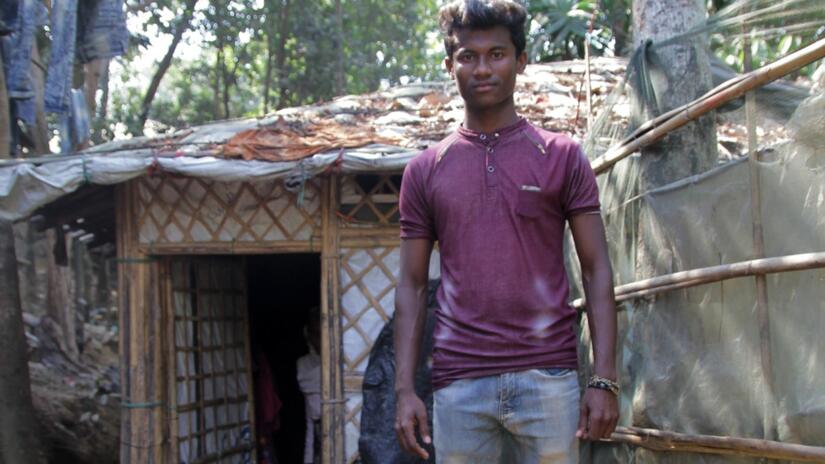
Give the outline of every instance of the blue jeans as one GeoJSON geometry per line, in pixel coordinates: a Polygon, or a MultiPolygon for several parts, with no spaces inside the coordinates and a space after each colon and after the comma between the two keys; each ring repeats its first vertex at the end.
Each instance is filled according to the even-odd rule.
{"type": "Polygon", "coordinates": [[[96,59],[108,59],[125,54],[128,44],[128,31],[123,6],[124,0],[98,0],[96,4],[88,0],[80,2],[78,6],[77,29],[78,42],[76,46],[78,60],[82,63],[87,63],[96,59]]]}
{"type": "Polygon", "coordinates": [[[524,371],[456,381],[434,393],[433,432],[436,458],[439,464],[488,463],[517,464],[574,464],[578,462],[578,441],[575,436],[578,419],[580,394],[576,371],[569,369],[534,369],[524,371]]]}
{"type": "Polygon", "coordinates": [[[45,86],[44,104],[46,111],[56,113],[67,113],[70,109],[70,92],[72,81],[72,73],[75,56],[76,27],[77,11],[77,0],[54,0],[52,4],[51,33],[52,31],[51,51],[45,86]]]}

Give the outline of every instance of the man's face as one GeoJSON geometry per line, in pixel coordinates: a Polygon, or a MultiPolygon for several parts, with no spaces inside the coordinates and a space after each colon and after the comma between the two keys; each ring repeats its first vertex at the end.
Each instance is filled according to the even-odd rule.
{"type": "Polygon", "coordinates": [[[459,91],[468,109],[475,110],[487,110],[508,102],[513,94],[517,74],[523,72],[527,60],[525,51],[517,56],[508,29],[503,26],[497,26],[490,29],[460,30],[455,33],[457,42],[453,55],[445,59],[445,66],[457,83],[459,91]]]}

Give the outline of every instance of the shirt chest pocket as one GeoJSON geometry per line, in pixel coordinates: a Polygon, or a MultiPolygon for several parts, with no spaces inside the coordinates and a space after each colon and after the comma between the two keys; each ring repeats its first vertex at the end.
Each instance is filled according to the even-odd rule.
{"type": "Polygon", "coordinates": [[[522,185],[517,192],[516,205],[516,213],[520,216],[531,219],[541,216],[544,209],[544,196],[539,188],[531,185],[522,185]]]}

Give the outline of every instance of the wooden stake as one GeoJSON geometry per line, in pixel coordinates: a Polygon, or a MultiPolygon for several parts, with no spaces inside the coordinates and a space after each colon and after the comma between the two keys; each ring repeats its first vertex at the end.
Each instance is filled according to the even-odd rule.
{"type": "Polygon", "coordinates": [[[642,126],[627,138],[590,163],[596,174],[601,174],[618,162],[645,146],[649,145],[675,130],[728,102],[741,96],[747,92],[801,68],[825,56],[825,39],[821,39],[805,47],[755,71],[734,78],[718,86],[705,95],[688,104],[670,111],[642,126]]]}
{"type": "Polygon", "coordinates": [[[617,427],[610,439],[605,441],[624,443],[660,451],[688,452],[727,455],[745,456],[808,462],[825,462],[825,448],[765,440],[704,435],[691,435],[666,431],[633,427],[617,427]]]}

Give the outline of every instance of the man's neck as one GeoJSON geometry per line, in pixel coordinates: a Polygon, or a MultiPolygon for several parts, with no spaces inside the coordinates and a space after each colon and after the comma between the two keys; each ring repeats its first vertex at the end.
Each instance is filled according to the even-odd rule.
{"type": "Polygon", "coordinates": [[[477,132],[490,133],[513,124],[518,121],[518,117],[512,100],[504,107],[499,107],[480,110],[465,107],[465,117],[463,125],[467,129],[472,130],[477,132]]]}

